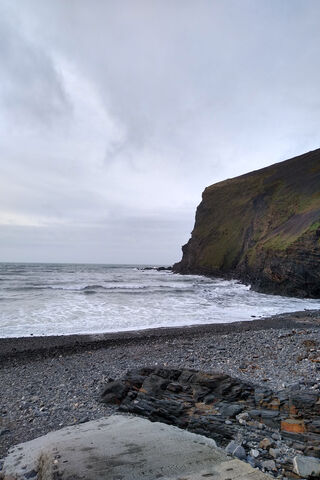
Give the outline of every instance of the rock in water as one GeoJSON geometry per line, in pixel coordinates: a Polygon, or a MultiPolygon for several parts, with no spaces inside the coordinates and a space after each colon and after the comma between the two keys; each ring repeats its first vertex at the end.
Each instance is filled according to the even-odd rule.
{"type": "Polygon", "coordinates": [[[183,248],[183,259],[172,267],[174,271],[180,273],[196,273],[237,278],[252,285],[254,289],[268,293],[319,298],[320,292],[320,149],[313,151],[278,164],[209,186],[203,193],[203,198],[197,210],[194,229],[190,240],[183,248]]]}

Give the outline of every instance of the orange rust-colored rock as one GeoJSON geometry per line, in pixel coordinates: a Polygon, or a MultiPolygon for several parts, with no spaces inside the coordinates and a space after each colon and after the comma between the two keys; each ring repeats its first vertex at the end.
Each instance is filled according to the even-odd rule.
{"type": "Polygon", "coordinates": [[[269,404],[269,408],[273,410],[279,410],[280,406],[280,400],[278,398],[274,398],[269,404]]]}
{"type": "Polygon", "coordinates": [[[306,432],[306,428],[305,424],[303,420],[299,420],[293,419],[288,418],[288,419],[282,421],[281,424],[281,430],[284,431],[292,433],[304,433],[306,432]]]}

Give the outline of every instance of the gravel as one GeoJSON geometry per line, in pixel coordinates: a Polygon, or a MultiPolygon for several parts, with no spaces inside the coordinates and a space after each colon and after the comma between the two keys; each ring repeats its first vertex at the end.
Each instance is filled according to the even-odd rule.
{"type": "MultiPolygon", "coordinates": [[[[163,329],[155,334],[148,332],[137,337],[123,334],[122,341],[97,342],[73,348],[44,349],[33,354],[30,350],[15,354],[13,347],[11,353],[0,357],[0,459],[15,444],[29,440],[62,427],[95,419],[113,413],[113,408],[99,403],[100,393],[108,379],[120,377],[129,369],[150,365],[193,368],[206,371],[217,371],[278,390],[286,386],[295,385],[297,389],[309,388],[320,391],[320,313],[315,311],[276,317],[263,320],[226,325],[175,329],[163,329]]],[[[47,340],[41,339],[42,345],[47,340]]]]}

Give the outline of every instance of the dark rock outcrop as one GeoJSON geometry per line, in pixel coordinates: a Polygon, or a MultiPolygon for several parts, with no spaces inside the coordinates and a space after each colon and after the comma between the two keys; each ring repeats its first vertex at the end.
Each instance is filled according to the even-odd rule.
{"type": "Polygon", "coordinates": [[[320,149],[271,166],[215,184],[205,189],[202,200],[197,210],[194,230],[188,243],[182,247],[183,259],[172,267],[176,273],[192,273],[235,278],[251,284],[254,289],[262,292],[294,296],[320,298],[320,149]]]}
{"type": "Polygon", "coordinates": [[[294,456],[298,454],[314,457],[320,457],[320,397],[314,391],[287,389],[277,392],[236,379],[224,374],[203,372],[187,369],[174,369],[153,367],[147,367],[138,370],[130,371],[121,379],[107,384],[101,398],[102,402],[118,405],[119,410],[143,416],[151,420],[174,425],[216,440],[219,446],[226,447],[228,452],[233,446],[233,453],[244,458],[254,466],[283,475],[292,474],[294,456]]]}

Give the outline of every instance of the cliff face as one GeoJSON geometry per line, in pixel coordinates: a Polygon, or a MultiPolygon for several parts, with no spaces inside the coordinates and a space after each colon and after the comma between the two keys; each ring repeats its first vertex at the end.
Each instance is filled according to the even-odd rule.
{"type": "Polygon", "coordinates": [[[174,265],[173,270],[179,273],[195,273],[236,278],[251,284],[254,289],[262,292],[305,297],[320,297],[320,149],[271,166],[212,185],[204,190],[202,201],[197,209],[194,230],[188,243],[182,247],[183,255],[182,261],[174,265]]]}

